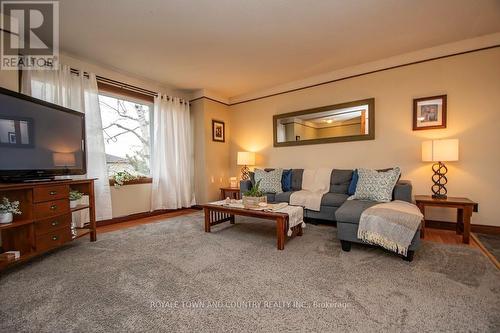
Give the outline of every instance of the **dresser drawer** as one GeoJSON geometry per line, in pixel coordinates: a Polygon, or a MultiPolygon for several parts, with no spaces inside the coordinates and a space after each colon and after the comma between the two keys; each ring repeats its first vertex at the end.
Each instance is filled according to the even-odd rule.
{"type": "Polygon", "coordinates": [[[69,199],[64,199],[62,200],[57,200],[46,202],[40,203],[36,203],[34,209],[35,218],[37,219],[46,218],[59,215],[65,214],[70,212],[69,199]]]}
{"type": "Polygon", "coordinates": [[[41,235],[36,236],[36,251],[43,251],[60,246],[72,240],[72,236],[70,226],[62,229],[55,230],[51,232],[41,235]]]}
{"type": "Polygon", "coordinates": [[[71,214],[66,214],[38,221],[35,224],[35,235],[39,236],[40,235],[54,231],[58,229],[65,228],[70,228],[72,216],[71,214]]]}
{"type": "Polygon", "coordinates": [[[52,186],[45,186],[35,187],[33,193],[33,199],[35,203],[56,200],[61,199],[65,199],[69,197],[69,186],[65,185],[56,185],[52,186]]]}

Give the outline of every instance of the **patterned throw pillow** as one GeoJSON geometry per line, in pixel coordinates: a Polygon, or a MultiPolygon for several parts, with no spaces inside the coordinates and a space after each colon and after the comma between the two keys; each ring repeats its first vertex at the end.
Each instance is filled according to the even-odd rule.
{"type": "Polygon", "coordinates": [[[400,168],[396,167],[387,171],[381,171],[358,168],[358,181],[354,195],[350,196],[348,200],[358,199],[361,200],[370,200],[380,202],[388,202],[392,201],[392,193],[400,175],[400,168]]]}
{"type": "Polygon", "coordinates": [[[282,184],[281,182],[283,169],[276,169],[271,171],[267,171],[259,169],[255,169],[255,181],[256,183],[260,181],[259,188],[262,192],[267,193],[282,193],[282,184]]]}

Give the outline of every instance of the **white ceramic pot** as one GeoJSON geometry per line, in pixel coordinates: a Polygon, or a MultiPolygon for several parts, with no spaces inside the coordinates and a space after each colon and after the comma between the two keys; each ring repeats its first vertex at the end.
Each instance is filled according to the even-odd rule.
{"type": "Polygon", "coordinates": [[[13,214],[9,212],[10,213],[0,212],[0,224],[2,224],[11,223],[13,220],[13,214]]]}
{"type": "Polygon", "coordinates": [[[78,200],[70,200],[70,208],[76,208],[76,207],[78,204],[78,200]]]}

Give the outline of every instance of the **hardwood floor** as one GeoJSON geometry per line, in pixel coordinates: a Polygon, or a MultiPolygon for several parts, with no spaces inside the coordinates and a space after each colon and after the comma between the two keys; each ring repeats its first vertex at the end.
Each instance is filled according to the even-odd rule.
{"type": "Polygon", "coordinates": [[[462,243],[462,235],[457,235],[454,230],[450,230],[436,229],[427,227],[425,230],[425,236],[424,240],[428,241],[441,243],[448,244],[452,244],[466,246],[474,248],[480,248],[476,242],[473,238],[470,239],[470,243],[466,244],[462,243]]]}
{"type": "Polygon", "coordinates": [[[192,213],[200,210],[192,209],[183,209],[179,210],[170,212],[160,215],[133,220],[100,226],[97,227],[97,233],[104,233],[132,227],[139,225],[159,222],[159,221],[174,217],[192,213]]]}

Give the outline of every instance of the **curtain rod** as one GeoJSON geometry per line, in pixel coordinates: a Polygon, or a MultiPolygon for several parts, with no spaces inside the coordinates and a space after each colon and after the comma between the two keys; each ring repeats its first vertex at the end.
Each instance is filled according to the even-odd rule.
{"type": "MultiPolygon", "coordinates": [[[[142,94],[147,96],[158,97],[158,93],[153,91],[132,85],[119,81],[107,78],[102,76],[96,75],[96,79],[98,82],[114,86],[123,89],[131,91],[142,94]]],[[[79,76],[82,71],[84,77],[89,78],[89,73],[73,68],[71,68],[71,73],[79,76]]],[[[187,103],[189,102],[181,98],[181,103],[187,103]]],[[[170,96],[166,96],[167,100],[174,99],[170,96]]]]}

